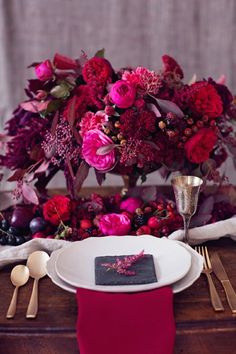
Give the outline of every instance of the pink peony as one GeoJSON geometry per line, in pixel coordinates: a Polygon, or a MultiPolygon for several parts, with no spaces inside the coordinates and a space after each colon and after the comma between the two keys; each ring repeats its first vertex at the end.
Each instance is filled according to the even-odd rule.
{"type": "Polygon", "coordinates": [[[112,213],[110,214],[106,214],[102,216],[99,222],[99,228],[103,235],[115,235],[119,236],[126,235],[130,232],[131,228],[131,223],[129,218],[125,215],[121,214],[112,213]]]}
{"type": "Polygon", "coordinates": [[[89,132],[85,133],[83,138],[82,153],[83,157],[88,164],[93,167],[100,171],[107,171],[112,169],[116,163],[115,158],[115,153],[114,149],[105,154],[97,154],[97,150],[102,147],[113,144],[113,141],[106,135],[98,129],[87,131],[89,132]]]}
{"type": "Polygon", "coordinates": [[[120,207],[121,210],[123,210],[127,211],[131,213],[134,213],[136,209],[141,207],[142,203],[142,200],[138,198],[132,197],[130,197],[125,200],[121,202],[120,207]]]}
{"type": "Polygon", "coordinates": [[[134,102],[136,95],[136,90],[134,86],[130,83],[126,81],[122,80],[119,80],[115,83],[114,83],[109,94],[114,104],[118,106],[120,108],[127,108],[131,106],[134,102]]]}
{"type": "Polygon", "coordinates": [[[53,68],[50,60],[49,59],[39,64],[35,67],[35,72],[39,80],[44,81],[46,81],[52,78],[53,76],[53,68]]]}
{"type": "Polygon", "coordinates": [[[91,130],[95,129],[99,129],[101,128],[103,123],[108,120],[106,114],[100,111],[96,112],[96,114],[95,114],[92,112],[89,111],[85,113],[85,114],[82,118],[80,123],[79,124],[80,128],[80,133],[82,137],[86,134],[85,133],[91,130]]]}

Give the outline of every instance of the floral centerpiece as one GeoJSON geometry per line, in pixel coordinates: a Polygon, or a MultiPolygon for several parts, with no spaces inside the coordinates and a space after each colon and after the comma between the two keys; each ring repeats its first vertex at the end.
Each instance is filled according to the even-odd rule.
{"type": "Polygon", "coordinates": [[[114,70],[110,62],[103,57],[105,51],[100,51],[89,60],[84,53],[76,60],[56,54],[54,59],[32,64],[35,70],[36,79],[31,79],[25,91],[29,98],[14,111],[14,116],[6,123],[7,134],[0,137],[5,146],[5,152],[0,157],[0,165],[8,168],[14,172],[8,180],[17,182],[15,197],[23,195],[26,200],[38,204],[38,196],[29,185],[35,180],[35,186],[39,192],[44,192],[47,184],[59,170],[63,170],[67,184],[68,191],[73,198],[77,197],[82,184],[86,178],[90,168],[94,168],[99,185],[103,181],[107,172],[130,176],[135,182],[140,176],[143,182],[148,173],[158,169],[164,177],[175,171],[185,174],[190,174],[218,182],[222,180],[218,169],[230,153],[235,151],[236,140],[232,122],[235,118],[236,107],[231,93],[223,83],[216,82],[211,78],[184,84],[183,79],[184,75],[182,69],[174,59],[167,55],[162,56],[163,68],[156,72],[143,67],[114,70]]]}
{"type": "MultiPolygon", "coordinates": [[[[0,135],[2,150],[0,157],[0,167],[5,167],[13,171],[7,181],[17,182],[14,192],[15,198],[23,197],[24,204],[3,211],[0,220],[0,243],[16,245],[37,237],[62,238],[73,241],[92,236],[134,234],[132,235],[151,234],[157,237],[165,236],[182,226],[182,220],[172,200],[155,195],[151,198],[127,195],[127,199],[122,200],[120,195],[104,198],[96,194],[87,199],[81,198],[78,194],[90,168],[94,169],[98,183],[102,184],[107,172],[128,176],[134,185],[139,177],[144,181],[148,173],[158,170],[164,178],[177,171],[183,174],[195,175],[220,184],[227,178],[219,173],[219,168],[229,155],[234,158],[236,143],[234,127],[236,116],[236,102],[222,78],[216,82],[211,78],[196,81],[195,77],[187,84],[183,82],[184,74],[178,63],[168,55],[162,56],[163,66],[159,71],[151,71],[145,67],[114,69],[101,49],[90,60],[83,52],[79,59],[73,59],[57,54],[50,60],[32,64],[36,78],[30,80],[25,91],[28,97],[14,112],[12,117],[6,124],[6,134],[0,135]],[[68,192],[68,196],[58,196],[48,199],[46,192],[46,185],[60,169],[64,172],[68,192]]],[[[204,213],[196,216],[193,226],[197,226],[229,217],[235,214],[235,208],[221,195],[202,200],[204,213]]]]}

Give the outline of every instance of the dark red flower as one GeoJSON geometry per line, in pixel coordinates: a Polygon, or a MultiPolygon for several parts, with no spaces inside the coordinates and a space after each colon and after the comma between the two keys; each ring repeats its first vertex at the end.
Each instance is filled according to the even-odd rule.
{"type": "Polygon", "coordinates": [[[231,93],[228,88],[225,85],[217,83],[212,79],[210,78],[209,77],[208,82],[213,85],[220,96],[223,103],[223,109],[224,111],[228,108],[230,104],[233,101],[233,97],[231,93]]]}
{"type": "Polygon", "coordinates": [[[138,139],[142,139],[145,138],[156,131],[156,125],[157,119],[155,113],[147,110],[141,112],[137,114],[133,109],[127,109],[120,117],[120,124],[121,122],[120,130],[125,137],[127,138],[134,137],[138,139]]]}
{"type": "Polygon", "coordinates": [[[147,131],[148,133],[152,133],[156,131],[156,127],[157,119],[155,113],[151,111],[145,111],[147,110],[143,111],[139,114],[139,115],[137,123],[138,128],[140,128],[147,131]]]}
{"type": "Polygon", "coordinates": [[[128,109],[123,113],[122,113],[120,117],[120,121],[121,125],[120,126],[120,130],[125,137],[132,137],[135,133],[136,129],[134,129],[134,127],[136,123],[137,116],[134,110],[132,109],[128,109]]]}
{"type": "Polygon", "coordinates": [[[174,93],[174,95],[172,99],[174,103],[175,103],[183,110],[187,109],[189,104],[189,101],[191,97],[190,94],[191,94],[191,90],[189,86],[187,85],[183,85],[183,86],[175,88],[174,93]]]}
{"type": "Polygon", "coordinates": [[[194,113],[195,113],[202,116],[202,115],[206,115],[210,118],[215,118],[221,115],[223,111],[223,106],[221,98],[214,86],[205,81],[201,81],[203,82],[197,82],[192,85],[191,86],[191,93],[190,106],[194,113]]]}
{"type": "Polygon", "coordinates": [[[68,57],[62,55],[58,53],[56,53],[53,60],[53,63],[56,68],[62,70],[75,70],[79,68],[79,63],[75,60],[68,57]]]}
{"type": "Polygon", "coordinates": [[[61,221],[67,221],[70,219],[71,213],[71,202],[69,198],[64,196],[58,195],[57,195],[48,200],[43,206],[43,214],[44,218],[52,224],[56,226],[58,226],[59,225],[61,221]]]}
{"type": "Polygon", "coordinates": [[[173,73],[178,75],[180,79],[183,79],[184,75],[182,70],[178,63],[177,63],[175,59],[174,59],[168,55],[164,55],[163,54],[162,59],[164,66],[164,72],[169,73],[173,73]]]}
{"type": "Polygon", "coordinates": [[[104,83],[108,82],[112,75],[113,70],[110,64],[106,59],[98,57],[93,57],[85,63],[84,67],[82,72],[84,80],[88,83],[92,82],[96,82],[100,84],[104,84],[104,83]]]}
{"type": "Polygon", "coordinates": [[[154,162],[156,158],[157,151],[152,145],[145,141],[132,138],[130,138],[122,149],[121,151],[120,164],[127,166],[135,165],[136,164],[138,168],[143,168],[149,164],[154,163],[154,162]]]}
{"type": "Polygon", "coordinates": [[[215,133],[212,129],[208,128],[202,128],[193,136],[185,143],[185,149],[186,155],[188,159],[190,162],[199,164],[207,160],[208,160],[210,154],[213,149],[215,144],[217,140],[217,137],[215,133]]]}
{"type": "Polygon", "coordinates": [[[65,108],[63,113],[63,117],[67,120],[69,120],[69,117],[71,113],[72,107],[73,104],[74,106],[75,120],[76,121],[80,118],[89,110],[88,107],[93,108],[102,109],[103,105],[97,96],[98,93],[94,90],[94,88],[87,85],[80,85],[74,92],[74,96],[70,99],[68,101],[65,108]],[[75,101],[74,99],[75,96],[75,101]]]}

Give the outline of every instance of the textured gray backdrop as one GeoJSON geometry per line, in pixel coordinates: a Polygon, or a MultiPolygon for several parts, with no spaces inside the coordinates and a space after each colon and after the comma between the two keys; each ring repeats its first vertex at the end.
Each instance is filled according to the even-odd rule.
{"type": "Polygon", "coordinates": [[[31,77],[33,73],[26,67],[32,62],[52,57],[56,51],[69,56],[78,57],[82,48],[91,56],[98,49],[105,47],[107,58],[112,61],[114,68],[129,65],[143,65],[156,70],[161,66],[160,56],[166,53],[175,56],[184,69],[186,80],[190,79],[194,72],[200,78],[204,76],[212,76],[218,78],[223,72],[226,76],[229,87],[236,93],[236,48],[235,44],[236,32],[236,0],[39,0],[0,0],[0,125],[9,117],[12,110],[20,100],[24,98],[24,88],[27,78],[31,77]]]}

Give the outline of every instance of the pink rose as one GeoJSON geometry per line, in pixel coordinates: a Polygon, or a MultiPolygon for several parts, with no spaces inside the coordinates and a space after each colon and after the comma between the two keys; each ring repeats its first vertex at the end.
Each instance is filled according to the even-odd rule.
{"type": "Polygon", "coordinates": [[[97,154],[97,149],[105,147],[109,145],[113,145],[113,141],[106,135],[98,129],[94,129],[87,132],[83,137],[82,152],[83,157],[88,164],[93,167],[100,171],[107,171],[112,169],[116,163],[115,158],[115,153],[114,148],[107,153],[97,154]]]}
{"type": "Polygon", "coordinates": [[[131,106],[134,102],[136,95],[136,91],[134,85],[128,82],[123,80],[120,80],[113,84],[113,85],[109,94],[110,97],[115,105],[116,105],[120,108],[127,108],[131,106]]]}
{"type": "Polygon", "coordinates": [[[53,74],[53,68],[50,60],[47,60],[39,64],[35,67],[35,72],[39,80],[44,81],[46,81],[52,78],[53,74]]]}
{"type": "Polygon", "coordinates": [[[126,235],[130,232],[131,228],[131,223],[129,218],[125,215],[121,214],[112,213],[110,214],[106,214],[102,216],[99,222],[99,228],[103,235],[115,235],[119,236],[126,235]]]}
{"type": "Polygon", "coordinates": [[[134,213],[136,209],[141,207],[142,203],[142,200],[138,198],[132,197],[130,197],[125,200],[121,202],[120,207],[121,210],[123,210],[127,211],[131,213],[134,213]]]}

